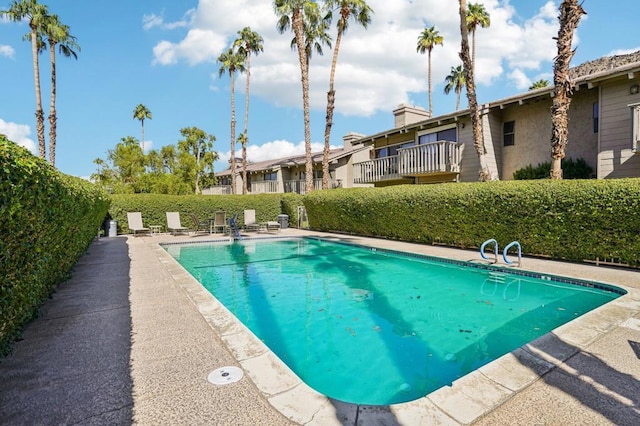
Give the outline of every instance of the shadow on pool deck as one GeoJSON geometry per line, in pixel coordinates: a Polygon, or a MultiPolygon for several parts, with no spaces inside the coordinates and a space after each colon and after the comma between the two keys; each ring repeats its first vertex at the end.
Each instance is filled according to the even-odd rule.
{"type": "Polygon", "coordinates": [[[26,326],[22,340],[14,344],[13,353],[0,360],[0,421],[3,425],[84,424],[130,424],[132,420],[132,382],[129,369],[131,322],[129,299],[129,272],[130,264],[126,239],[102,240],[93,243],[88,251],[75,266],[72,278],[61,285],[41,309],[39,317],[26,326]]]}

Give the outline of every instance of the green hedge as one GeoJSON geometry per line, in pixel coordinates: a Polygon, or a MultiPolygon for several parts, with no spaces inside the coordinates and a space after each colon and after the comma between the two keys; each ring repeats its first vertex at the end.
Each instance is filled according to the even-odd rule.
{"type": "Polygon", "coordinates": [[[223,195],[186,195],[136,194],[113,194],[111,198],[111,207],[109,211],[109,218],[118,222],[118,233],[124,234],[129,233],[127,218],[127,212],[141,212],[144,226],[160,225],[166,228],[166,212],[179,212],[182,226],[191,229],[194,225],[190,215],[194,214],[201,220],[214,217],[214,213],[221,210],[226,212],[227,219],[231,218],[234,214],[238,214],[238,223],[242,224],[244,220],[244,209],[252,209],[256,210],[256,222],[277,221],[277,216],[283,212],[283,199],[287,200],[285,212],[291,208],[288,203],[295,202],[293,197],[288,197],[284,194],[223,195]]]}
{"type": "Polygon", "coordinates": [[[47,163],[0,135],[0,275],[0,357],[9,352],[12,343],[20,334],[25,324],[36,316],[39,308],[61,282],[69,276],[69,272],[93,240],[109,206],[108,195],[87,181],[59,173],[47,163]]]}
{"type": "Polygon", "coordinates": [[[445,184],[422,186],[412,185],[381,188],[363,188],[313,192],[303,198],[312,229],[371,236],[430,244],[436,243],[463,248],[477,248],[487,239],[496,238],[501,248],[512,241],[519,241],[525,254],[579,262],[598,259],[640,267],[640,179],[616,179],[612,180],[530,181],[507,181],[484,183],[445,184]]]}

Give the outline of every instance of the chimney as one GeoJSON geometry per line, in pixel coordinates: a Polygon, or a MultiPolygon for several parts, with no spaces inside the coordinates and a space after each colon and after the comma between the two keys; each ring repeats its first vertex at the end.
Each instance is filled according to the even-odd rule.
{"type": "Polygon", "coordinates": [[[400,104],[397,109],[393,110],[394,118],[395,128],[399,128],[408,125],[431,118],[431,113],[423,108],[421,107],[411,106],[404,104],[400,104]]]}
{"type": "Polygon", "coordinates": [[[358,133],[354,132],[350,132],[343,136],[343,142],[344,148],[347,152],[348,151],[352,149],[354,143],[361,139],[365,135],[358,133]]]}

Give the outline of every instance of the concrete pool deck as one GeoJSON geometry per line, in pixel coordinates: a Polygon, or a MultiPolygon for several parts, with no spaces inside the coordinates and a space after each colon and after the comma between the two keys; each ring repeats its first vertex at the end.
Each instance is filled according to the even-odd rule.
{"type": "MultiPolygon", "coordinates": [[[[525,258],[521,269],[603,282],[624,288],[629,293],[561,327],[543,337],[416,401],[384,407],[357,406],[324,398],[305,385],[159,246],[161,242],[200,241],[215,239],[216,235],[182,236],[160,235],[154,236],[104,238],[94,242],[74,270],[73,276],[43,306],[41,316],[26,327],[23,340],[15,344],[13,353],[0,361],[0,424],[88,424],[343,425],[436,425],[556,424],[629,425],[640,424],[640,271],[525,258]],[[209,372],[224,366],[240,366],[246,375],[239,381],[222,387],[207,382],[209,372]]],[[[478,252],[376,239],[284,229],[277,235],[322,236],[378,247],[462,260],[479,259],[478,252]]],[[[257,237],[275,234],[251,233],[257,237]]]]}

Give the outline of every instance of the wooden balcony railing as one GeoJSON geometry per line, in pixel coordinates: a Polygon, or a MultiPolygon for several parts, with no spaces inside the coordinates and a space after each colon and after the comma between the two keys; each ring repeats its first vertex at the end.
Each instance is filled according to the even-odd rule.
{"type": "Polygon", "coordinates": [[[406,148],[398,149],[398,155],[385,157],[354,164],[354,183],[371,183],[410,177],[441,173],[458,173],[460,169],[460,146],[457,142],[445,141],[439,141],[406,148]]]}
{"type": "Polygon", "coordinates": [[[276,193],[280,192],[279,190],[279,186],[277,181],[269,180],[264,181],[251,182],[250,192],[254,194],[263,193],[276,193]]]}
{"type": "MultiPolygon", "coordinates": [[[[306,194],[306,180],[290,180],[284,182],[285,192],[288,193],[295,193],[303,195],[306,194]]],[[[322,189],[322,179],[314,179],[314,189],[318,190],[322,189]]],[[[328,188],[332,189],[336,188],[340,186],[338,182],[334,180],[329,180],[328,184],[328,188]]]]}

